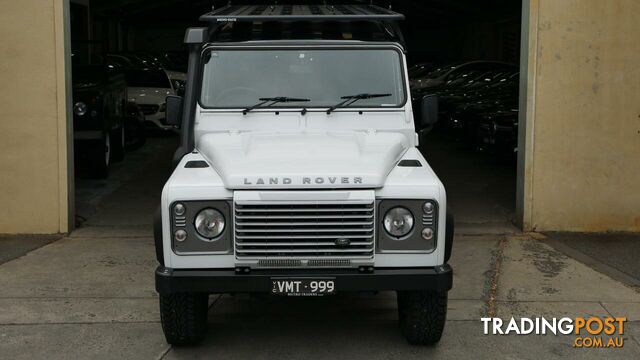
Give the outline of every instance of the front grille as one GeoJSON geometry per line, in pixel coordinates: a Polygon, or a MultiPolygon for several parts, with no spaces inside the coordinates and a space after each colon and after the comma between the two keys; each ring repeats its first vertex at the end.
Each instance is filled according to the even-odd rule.
{"type": "MultiPolygon", "coordinates": [[[[276,259],[280,258],[309,260],[309,265],[321,266],[325,264],[311,260],[326,259],[373,259],[375,218],[373,201],[363,201],[361,202],[335,203],[302,203],[282,204],[281,202],[252,204],[235,204],[235,252],[237,258],[245,260],[276,259]]],[[[336,264],[349,266],[350,262],[344,261],[336,264]]]]}
{"type": "Polygon", "coordinates": [[[152,115],[158,112],[159,109],[159,105],[149,104],[138,104],[139,109],[146,115],[152,115]]]}

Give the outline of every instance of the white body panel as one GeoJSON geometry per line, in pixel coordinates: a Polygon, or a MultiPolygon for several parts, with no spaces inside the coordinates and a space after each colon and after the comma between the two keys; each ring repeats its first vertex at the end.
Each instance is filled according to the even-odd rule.
{"type": "Polygon", "coordinates": [[[212,164],[229,189],[250,189],[256,186],[278,189],[287,188],[293,189],[328,188],[377,188],[383,186],[386,176],[407,149],[409,141],[400,133],[369,133],[349,131],[339,132],[299,131],[224,133],[211,133],[200,136],[197,146],[205,158],[212,164]]]}
{"type": "MultiPolygon", "coordinates": [[[[442,264],[444,260],[444,249],[446,213],[446,193],[444,187],[418,150],[413,147],[404,154],[403,159],[420,161],[423,167],[394,167],[387,177],[384,187],[375,190],[375,199],[433,199],[439,203],[438,232],[438,243],[435,251],[428,254],[375,254],[375,267],[424,267],[442,264]]],[[[162,219],[169,219],[169,206],[173,201],[234,199],[234,191],[227,189],[218,173],[212,168],[183,168],[186,163],[193,160],[205,160],[200,154],[188,154],[182,160],[166,184],[162,194],[162,219]]],[[[164,253],[165,266],[172,268],[233,268],[236,264],[234,255],[176,255],[170,246],[171,233],[169,221],[163,221],[164,253]]],[[[310,196],[317,196],[319,190],[309,191],[286,192],[286,200],[308,200],[310,196]]],[[[239,190],[235,192],[236,197],[243,198],[239,190]]],[[[326,190],[329,199],[331,190],[326,190]]]]}
{"type": "MultiPolygon", "coordinates": [[[[172,268],[233,268],[236,264],[235,255],[177,255],[172,251],[169,206],[176,201],[199,200],[242,199],[247,196],[255,196],[263,190],[273,197],[273,190],[296,190],[282,192],[283,200],[304,200],[310,197],[316,198],[325,191],[328,199],[355,189],[373,191],[376,200],[387,199],[431,199],[438,203],[437,247],[432,253],[375,253],[375,267],[429,267],[444,264],[446,210],[446,193],[443,185],[418,150],[407,80],[407,101],[402,108],[386,109],[339,109],[328,115],[325,109],[311,109],[303,115],[300,108],[256,109],[243,116],[241,109],[215,110],[196,108],[194,131],[196,151],[184,157],[164,187],[162,199],[163,236],[165,266],[172,268]],[[192,160],[203,160],[210,164],[209,168],[184,168],[185,163],[192,160]],[[403,159],[420,161],[422,167],[398,167],[398,162],[403,159]],[[342,177],[352,180],[343,184],[342,177]],[[271,178],[278,179],[277,183],[269,182],[271,178]],[[284,178],[290,179],[289,183],[283,183],[284,178]],[[360,178],[360,182],[355,183],[354,178],[360,178]]],[[[382,221],[378,213],[375,221],[382,221]]]]}

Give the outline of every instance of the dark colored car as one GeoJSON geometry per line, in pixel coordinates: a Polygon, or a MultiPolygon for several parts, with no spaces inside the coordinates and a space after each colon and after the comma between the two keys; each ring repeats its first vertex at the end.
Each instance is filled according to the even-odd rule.
{"type": "MultiPolygon", "coordinates": [[[[507,63],[488,61],[475,61],[441,66],[418,78],[412,79],[412,99],[414,106],[414,113],[420,115],[422,99],[426,97],[437,97],[437,108],[438,126],[443,128],[463,143],[474,149],[513,154],[517,141],[518,97],[519,75],[517,66],[507,63]]],[[[419,72],[413,71],[413,75],[418,76],[419,72]]]]}
{"type": "Polygon", "coordinates": [[[436,91],[453,81],[462,77],[468,76],[468,74],[477,74],[488,71],[518,71],[517,66],[509,63],[490,61],[471,61],[473,62],[457,63],[439,67],[425,75],[417,78],[412,79],[412,90],[422,93],[427,93],[430,91],[436,91]]]}
{"type": "Polygon", "coordinates": [[[519,73],[500,73],[488,75],[475,82],[457,91],[446,94],[441,97],[441,111],[440,118],[443,126],[447,128],[458,138],[474,147],[478,147],[476,134],[480,123],[493,117],[497,114],[511,114],[518,109],[518,95],[519,73]]]}
{"type": "Polygon", "coordinates": [[[187,51],[169,51],[162,54],[161,55],[168,64],[167,70],[170,70],[183,72],[187,73],[188,61],[188,55],[187,51]]]}
{"type": "Polygon", "coordinates": [[[104,178],[108,176],[111,163],[123,159],[125,151],[125,120],[127,116],[127,85],[123,75],[103,65],[74,65],[72,74],[73,82],[73,111],[75,156],[79,170],[88,169],[88,175],[95,178],[104,178]]]}
{"type": "Polygon", "coordinates": [[[140,69],[163,69],[167,68],[167,61],[161,56],[157,56],[152,54],[140,53],[114,53],[106,55],[106,62],[108,64],[121,69],[129,69],[133,68],[140,69]]]}
{"type": "Polygon", "coordinates": [[[478,123],[475,142],[478,150],[507,155],[512,157],[517,153],[518,115],[518,109],[501,110],[495,113],[485,114],[478,123]]]}

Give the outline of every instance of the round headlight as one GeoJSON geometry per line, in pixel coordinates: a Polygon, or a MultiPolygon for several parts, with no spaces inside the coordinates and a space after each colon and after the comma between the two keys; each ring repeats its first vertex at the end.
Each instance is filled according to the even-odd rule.
{"type": "Polygon", "coordinates": [[[212,208],[208,208],[199,212],[196,217],[194,223],[196,229],[199,234],[203,237],[208,239],[212,239],[218,237],[224,231],[225,225],[225,220],[223,214],[219,211],[212,208]]]}
{"type": "Polygon", "coordinates": [[[78,102],[74,104],[73,110],[76,115],[81,116],[85,115],[87,111],[88,107],[87,106],[84,102],[78,102]]]}
{"type": "Polygon", "coordinates": [[[391,209],[385,214],[383,222],[385,230],[391,235],[395,237],[402,237],[408,234],[412,230],[414,223],[414,218],[411,212],[407,209],[403,207],[396,207],[391,209]]]}

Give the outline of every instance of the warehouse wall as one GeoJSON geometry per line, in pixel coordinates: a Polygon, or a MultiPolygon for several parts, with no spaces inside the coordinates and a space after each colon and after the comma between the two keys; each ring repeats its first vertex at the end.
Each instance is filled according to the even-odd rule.
{"type": "Polygon", "coordinates": [[[67,232],[69,227],[68,191],[67,160],[67,106],[64,45],[65,37],[64,19],[68,4],[59,0],[0,0],[0,53],[2,57],[0,64],[0,137],[0,224],[0,233],[56,233],[67,232]]]}
{"type": "Polygon", "coordinates": [[[640,0],[528,0],[525,5],[530,17],[527,25],[529,52],[527,61],[529,80],[526,86],[528,107],[524,110],[526,126],[522,126],[527,150],[526,164],[521,170],[524,182],[520,187],[524,199],[521,203],[525,229],[581,231],[640,231],[640,20],[640,0]]]}

